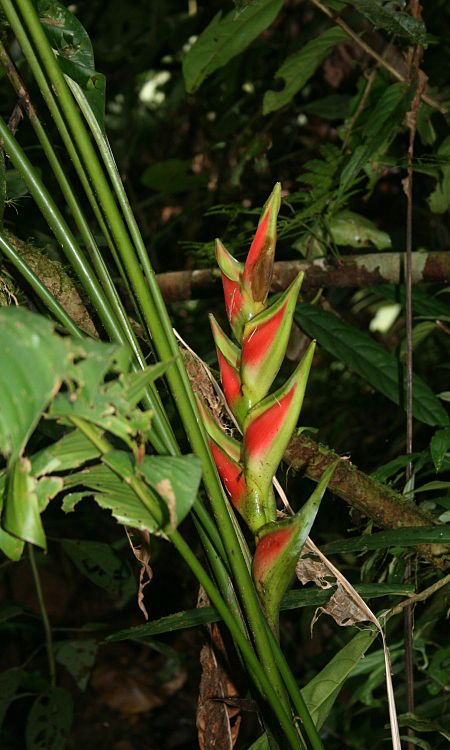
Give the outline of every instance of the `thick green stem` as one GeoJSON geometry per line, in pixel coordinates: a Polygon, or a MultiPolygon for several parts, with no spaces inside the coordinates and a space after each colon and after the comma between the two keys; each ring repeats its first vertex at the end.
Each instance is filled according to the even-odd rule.
{"type": "MultiPolygon", "coordinates": [[[[228,605],[218,591],[215,585],[195,555],[177,530],[166,530],[165,532],[198,580],[203,587],[207,595],[226,625],[243,657],[248,669],[264,699],[268,700],[292,748],[304,750],[304,746],[295,728],[290,715],[281,702],[270,680],[263,669],[243,631],[239,618],[235,618],[228,605]]],[[[164,517],[163,511],[157,505],[140,478],[136,476],[122,476],[122,478],[150,512],[157,523],[162,524],[164,517]]],[[[103,462],[109,466],[107,455],[112,447],[96,427],[77,417],[72,417],[71,421],[98,449],[103,455],[103,462]]],[[[109,467],[116,471],[116,467],[109,467]]]]}

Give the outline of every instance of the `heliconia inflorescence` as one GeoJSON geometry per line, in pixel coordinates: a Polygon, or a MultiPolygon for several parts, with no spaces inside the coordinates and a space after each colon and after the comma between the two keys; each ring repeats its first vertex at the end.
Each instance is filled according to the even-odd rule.
{"type": "Polygon", "coordinates": [[[208,434],[211,451],[220,476],[233,505],[255,536],[256,546],[253,563],[253,578],[268,620],[274,632],[278,633],[278,616],[281,599],[294,574],[296,562],[314,519],[331,473],[326,473],[311,497],[294,517],[278,520],[273,484],[273,479],[299,417],[315,347],[313,342],[288,381],[276,391],[268,394],[284,359],[302,279],[301,273],[286,291],[271,304],[267,303],[272,277],[276,239],[277,218],[281,199],[281,187],[278,182],[264,207],[245,264],[238,262],[218,239],[216,243],[216,258],[221,271],[227,316],[237,344],[226,335],[212,315],[210,320],[217,353],[222,388],[226,401],[242,432],[243,440],[239,442],[226,433],[205,404],[199,400],[200,411],[208,434]]]}

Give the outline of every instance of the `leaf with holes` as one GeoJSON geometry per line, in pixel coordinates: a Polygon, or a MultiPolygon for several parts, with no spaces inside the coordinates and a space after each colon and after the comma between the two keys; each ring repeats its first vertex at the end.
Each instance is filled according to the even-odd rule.
{"type": "Polygon", "coordinates": [[[105,590],[115,598],[120,599],[127,599],[136,594],[136,583],[130,567],[121,555],[115,552],[110,545],[96,541],[61,539],[63,549],[81,573],[92,582],[105,590]]]}
{"type": "Polygon", "coordinates": [[[63,750],[66,745],[72,723],[73,713],[72,699],[69,693],[61,687],[55,687],[40,695],[33,704],[27,718],[25,733],[27,750],[63,750]]]}

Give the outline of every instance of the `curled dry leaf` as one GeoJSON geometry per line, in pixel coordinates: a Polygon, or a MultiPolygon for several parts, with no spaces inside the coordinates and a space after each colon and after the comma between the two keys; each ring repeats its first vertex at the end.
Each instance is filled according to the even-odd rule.
{"type": "MultiPolygon", "coordinates": [[[[241,722],[240,705],[237,689],[230,675],[229,663],[226,651],[218,625],[214,624],[208,628],[210,636],[210,641],[201,648],[200,661],[202,671],[197,708],[197,715],[196,720],[200,750],[232,750],[236,743],[241,722]]],[[[209,606],[209,601],[201,586],[197,603],[198,607],[209,606]]]]}
{"type": "Polygon", "coordinates": [[[149,563],[151,555],[150,548],[150,534],[147,530],[129,529],[124,527],[133,553],[141,565],[139,576],[138,597],[138,605],[143,613],[146,620],[148,620],[148,613],[144,603],[144,589],[151,581],[153,577],[153,571],[149,563]]]}

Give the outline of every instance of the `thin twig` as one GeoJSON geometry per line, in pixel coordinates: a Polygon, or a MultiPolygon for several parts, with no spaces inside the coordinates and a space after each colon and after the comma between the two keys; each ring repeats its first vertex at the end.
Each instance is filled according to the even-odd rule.
{"type": "MultiPolygon", "coordinates": [[[[406,119],[409,132],[409,140],[407,156],[407,176],[403,183],[407,203],[406,220],[405,264],[405,301],[406,323],[406,454],[411,456],[413,452],[413,318],[412,295],[412,244],[413,222],[413,193],[414,149],[417,125],[417,115],[427,83],[427,79],[420,69],[423,50],[419,45],[409,47],[408,56],[408,61],[410,84],[417,82],[417,87],[410,111],[406,119]]],[[[406,683],[406,697],[407,711],[413,714],[415,705],[414,688],[414,669],[413,646],[414,612],[413,606],[410,602],[404,610],[405,679],[406,683]]],[[[411,15],[415,18],[419,18],[421,9],[417,0],[411,0],[410,7],[411,15]]],[[[408,487],[412,480],[413,472],[412,461],[406,467],[406,476],[408,487]]],[[[407,734],[411,741],[407,743],[407,750],[414,750],[412,739],[415,732],[408,726],[407,734]]],[[[405,572],[405,582],[409,582],[411,578],[411,562],[408,561],[405,572]]]]}
{"type": "MultiPolygon", "coordinates": [[[[397,80],[404,83],[408,82],[407,78],[364,41],[357,32],[353,31],[346,23],[329,8],[323,4],[320,0],[310,0],[314,5],[326,15],[340,28],[363,50],[374,59],[397,80]]],[[[443,114],[447,114],[447,108],[433,98],[422,92],[421,99],[431,107],[437,110],[443,114]]]]}
{"type": "Polygon", "coordinates": [[[56,669],[53,644],[52,632],[42,589],[41,581],[39,572],[35,557],[34,548],[32,544],[28,544],[28,550],[31,569],[39,606],[42,622],[44,629],[50,681],[52,688],[56,683],[56,669]]]}
{"type": "Polygon", "coordinates": [[[414,603],[417,603],[425,601],[437,591],[450,583],[450,573],[444,577],[419,593],[413,595],[395,605],[387,614],[387,619],[395,615],[399,614],[414,603]]]}
{"type": "Polygon", "coordinates": [[[375,80],[378,66],[372,69],[367,77],[366,85],[356,110],[351,119],[347,128],[344,140],[340,152],[345,153],[347,145],[354,127],[364,109],[373,84],[375,80]]]}

